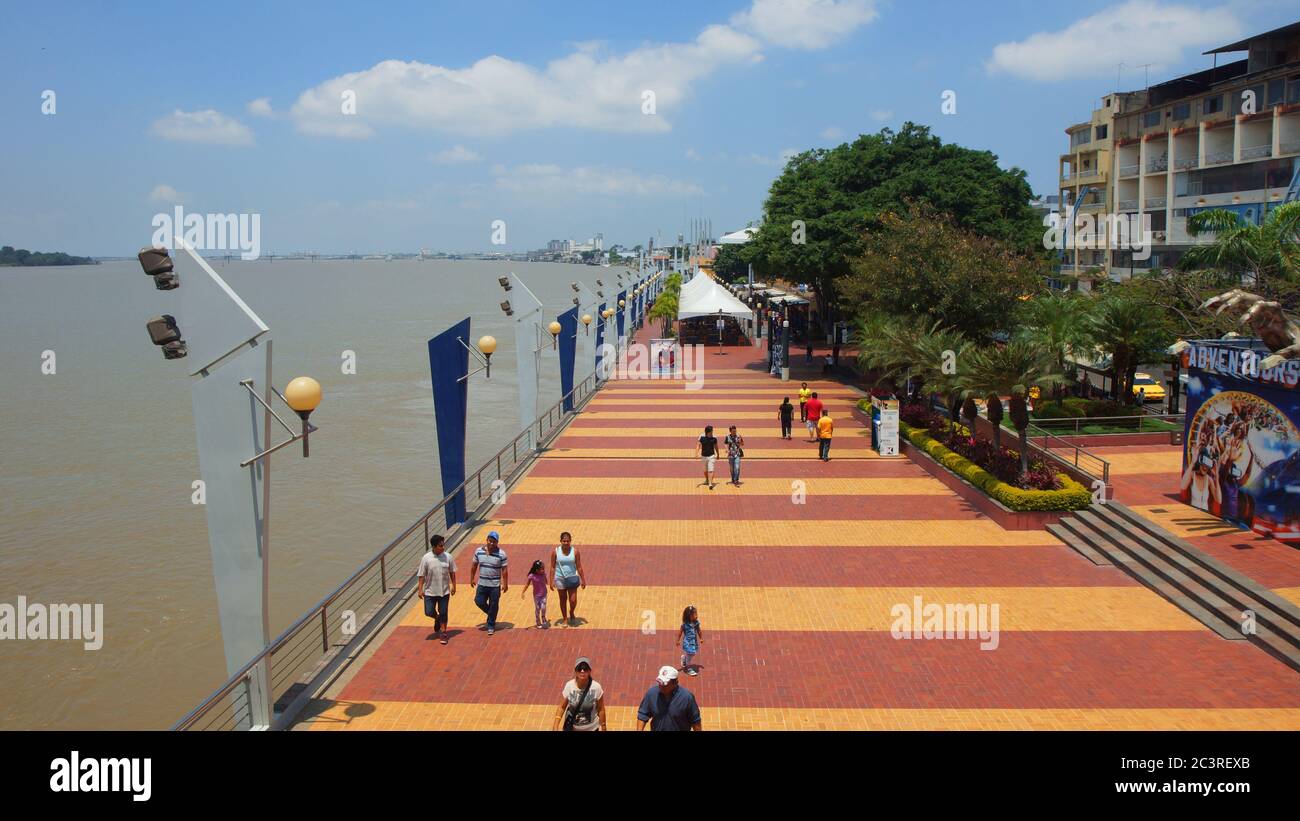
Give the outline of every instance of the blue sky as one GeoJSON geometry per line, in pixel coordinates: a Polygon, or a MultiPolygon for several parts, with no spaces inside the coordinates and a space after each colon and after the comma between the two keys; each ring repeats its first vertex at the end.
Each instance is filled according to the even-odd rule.
{"type": "Polygon", "coordinates": [[[153,216],[180,204],[189,212],[260,213],[263,251],[527,250],[554,238],[585,238],[602,231],[608,243],[636,244],[656,231],[675,236],[691,217],[707,216],[719,233],[755,220],[784,152],[834,144],[910,120],[931,126],[943,139],[996,153],[1004,167],[1021,166],[1037,193],[1053,194],[1066,125],[1086,119],[1101,96],[1113,90],[1119,61],[1125,90],[1143,86],[1143,62],[1153,83],[1211,65],[1203,50],[1297,20],[1292,3],[1267,1],[1206,3],[1139,0],[1083,7],[1016,0],[995,3],[846,0],[729,0],[725,2],[503,2],[489,4],[440,2],[257,4],[96,3],[8,4],[0,14],[7,40],[0,67],[0,244],[84,254],[127,255],[150,240],[153,216]],[[491,246],[491,223],[505,220],[507,245],[491,246]],[[956,91],[957,114],[940,114],[941,94],[956,91]],[[55,91],[55,114],[42,114],[42,92],[55,91]],[[355,114],[342,113],[344,92],[354,93],[355,114]],[[655,90],[654,113],[644,113],[644,90],[655,90]]]}

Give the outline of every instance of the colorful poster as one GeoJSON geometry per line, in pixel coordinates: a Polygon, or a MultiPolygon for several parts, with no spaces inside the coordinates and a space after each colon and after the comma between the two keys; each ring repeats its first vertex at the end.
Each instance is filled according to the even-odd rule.
{"type": "Polygon", "coordinates": [[[1195,345],[1185,356],[1189,367],[1187,414],[1182,477],[1179,490],[1181,500],[1239,527],[1289,542],[1300,543],[1300,430],[1300,394],[1295,393],[1292,362],[1266,371],[1256,365],[1268,352],[1250,352],[1234,347],[1195,345]]]}

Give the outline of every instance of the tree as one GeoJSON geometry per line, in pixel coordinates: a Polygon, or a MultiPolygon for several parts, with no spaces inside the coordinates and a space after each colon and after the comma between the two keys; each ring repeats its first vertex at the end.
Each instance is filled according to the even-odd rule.
{"type": "Polygon", "coordinates": [[[1169,345],[1169,335],[1158,313],[1153,312],[1148,306],[1130,297],[1122,289],[1103,296],[1087,321],[1088,332],[1099,350],[1110,357],[1116,398],[1131,398],[1134,375],[1139,364],[1164,357],[1164,349],[1169,345]]]}
{"type": "Polygon", "coordinates": [[[989,343],[1005,329],[1021,305],[1022,297],[1041,289],[1046,268],[1041,258],[1017,254],[1006,244],[962,228],[949,216],[919,203],[910,203],[905,215],[888,212],[878,218],[877,227],[865,232],[858,255],[852,262],[852,273],[840,281],[842,297],[866,309],[893,315],[925,315],[979,343],[989,343]]]}
{"type": "Polygon", "coordinates": [[[972,351],[964,358],[959,381],[963,388],[977,395],[1010,396],[1010,416],[1019,436],[1021,470],[1022,474],[1029,470],[1028,445],[1028,428],[1030,421],[1026,399],[1031,387],[1047,388],[1062,381],[1063,376],[1055,371],[1049,354],[1036,344],[1022,340],[1014,340],[1003,345],[998,345],[972,351]]]}
{"type": "Polygon", "coordinates": [[[1028,205],[1032,192],[1021,169],[1004,170],[998,166],[996,154],[944,143],[926,127],[908,122],[897,132],[887,128],[831,149],[814,149],[795,155],[771,186],[756,238],[745,246],[742,255],[764,279],[777,275],[814,284],[821,316],[828,317],[839,300],[838,281],[850,274],[850,260],[860,253],[864,230],[873,226],[878,215],[888,211],[903,212],[908,200],[924,201],[938,211],[950,215],[959,228],[1007,242],[1014,250],[1041,255],[1042,222],[1028,205]]]}
{"type": "Polygon", "coordinates": [[[1211,269],[1240,276],[1251,290],[1267,298],[1275,296],[1270,290],[1275,281],[1295,281],[1300,270],[1296,264],[1300,259],[1300,202],[1291,202],[1272,209],[1261,226],[1247,223],[1236,212],[1220,209],[1204,211],[1187,217],[1187,232],[1193,236],[1211,233],[1215,235],[1213,244],[1194,246],[1186,251],[1178,263],[1179,270],[1211,269]]]}
{"type": "MultiPolygon", "coordinates": [[[[1038,294],[1024,301],[1020,309],[1020,329],[1017,337],[1040,347],[1048,353],[1057,372],[1064,375],[1067,370],[1067,362],[1077,354],[1089,351],[1092,346],[1087,321],[1095,301],[1076,292],[1061,293],[1048,292],[1038,294]]],[[[1062,386],[1058,385],[1055,394],[1059,400],[1062,386]]]]}
{"type": "Polygon", "coordinates": [[[715,275],[719,280],[728,282],[747,281],[748,275],[748,263],[743,256],[743,246],[736,244],[719,245],[719,250],[713,264],[713,270],[715,275]]]}
{"type": "Polygon", "coordinates": [[[970,349],[970,343],[958,332],[926,318],[913,316],[891,317],[879,315],[858,318],[854,341],[859,348],[858,361],[866,370],[876,372],[880,379],[889,379],[896,385],[903,375],[912,385],[910,398],[915,399],[924,394],[939,393],[946,398],[951,420],[957,421],[961,390],[955,379],[958,364],[970,349]]]}

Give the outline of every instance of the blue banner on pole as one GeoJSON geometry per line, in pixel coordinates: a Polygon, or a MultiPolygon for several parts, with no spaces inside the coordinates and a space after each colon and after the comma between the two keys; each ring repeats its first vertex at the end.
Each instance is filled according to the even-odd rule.
{"type": "Polygon", "coordinates": [[[574,307],[559,315],[558,319],[561,329],[558,340],[558,347],[560,362],[560,373],[563,408],[566,412],[572,411],[574,406],[571,394],[573,390],[576,352],[576,337],[578,321],[578,308],[574,307]]]}
{"type": "MultiPolygon", "coordinates": [[[[617,326],[618,336],[620,340],[626,336],[625,326],[626,312],[623,306],[619,306],[617,314],[617,326]]],[[[627,291],[621,291],[618,295],[618,302],[625,303],[627,291]]]]}
{"type": "Polygon", "coordinates": [[[604,312],[607,307],[606,303],[601,302],[598,308],[598,313],[596,345],[595,362],[594,364],[596,377],[600,378],[603,355],[604,334],[606,323],[604,316],[604,312]]]}
{"type": "MultiPolygon", "coordinates": [[[[468,317],[428,342],[441,478],[444,497],[461,486],[467,477],[465,464],[467,409],[468,369],[470,322],[468,317]]],[[[463,487],[445,506],[446,523],[449,527],[468,518],[463,487]]]]}

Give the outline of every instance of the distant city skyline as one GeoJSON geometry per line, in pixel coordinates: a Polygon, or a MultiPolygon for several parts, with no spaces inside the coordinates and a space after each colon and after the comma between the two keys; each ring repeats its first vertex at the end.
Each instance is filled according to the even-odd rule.
{"type": "Polygon", "coordinates": [[[189,212],[260,214],[263,250],[373,253],[435,249],[516,254],[545,247],[552,239],[604,237],[605,246],[644,244],[652,234],[670,243],[693,219],[710,218],[718,235],[760,219],[766,191],[791,153],[838,144],[910,120],[930,127],[941,139],[997,154],[1002,167],[1021,167],[1037,196],[1055,195],[1063,124],[1084,120],[1102,96],[1213,65],[1203,51],[1295,20],[1292,3],[1129,0],[1086,9],[1013,0],[992,7],[942,0],[924,9],[878,0],[735,0],[711,5],[675,0],[637,7],[578,0],[560,6],[518,1],[491,10],[400,1],[375,14],[338,2],[309,9],[241,4],[221,8],[248,26],[169,29],[164,41],[145,36],[174,10],[173,4],[22,6],[7,12],[8,47],[0,56],[0,147],[5,181],[0,199],[0,244],[80,255],[123,256],[149,242],[152,217],[181,205],[189,212]],[[951,91],[954,114],[940,110],[951,91]]]}

